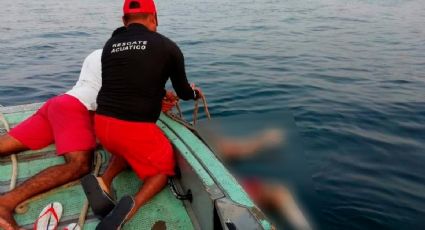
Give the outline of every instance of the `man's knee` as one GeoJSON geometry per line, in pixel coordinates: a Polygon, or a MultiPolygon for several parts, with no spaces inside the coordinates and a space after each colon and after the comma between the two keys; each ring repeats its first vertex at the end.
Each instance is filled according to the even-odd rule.
{"type": "Polygon", "coordinates": [[[21,151],[23,151],[29,149],[25,146],[19,141],[8,134],[3,134],[5,135],[0,135],[0,156],[2,155],[6,155],[21,151]]]}
{"type": "Polygon", "coordinates": [[[75,172],[76,176],[80,177],[89,173],[91,168],[92,156],[93,155],[92,151],[80,151],[76,152],[73,152],[65,154],[66,163],[71,167],[71,170],[75,172]]]}

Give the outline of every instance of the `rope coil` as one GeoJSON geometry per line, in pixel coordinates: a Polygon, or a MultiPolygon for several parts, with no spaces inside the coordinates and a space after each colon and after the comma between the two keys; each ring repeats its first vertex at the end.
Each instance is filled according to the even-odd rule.
{"type": "MultiPolygon", "coordinates": [[[[199,105],[199,100],[202,100],[204,110],[209,121],[210,119],[211,121],[211,116],[209,111],[208,106],[205,95],[201,92],[199,92],[200,97],[194,101],[194,105],[192,121],[192,126],[194,127],[190,127],[191,129],[196,126],[196,123],[198,119],[199,105]]],[[[182,112],[180,105],[180,99],[176,96],[174,94],[174,99],[171,100],[171,102],[166,102],[174,105],[172,107],[175,106],[178,112],[178,115],[180,119],[184,120],[182,112]]],[[[170,110],[167,110],[163,112],[167,112],[170,110]]],[[[187,127],[187,123],[185,126],[187,127]]],[[[173,119],[173,116],[169,116],[172,117],[173,119]]],[[[169,109],[171,110],[173,108],[169,109]]]]}
{"type": "MultiPolygon", "coordinates": [[[[9,190],[13,190],[16,186],[17,179],[18,173],[18,165],[17,158],[16,154],[13,154],[9,157],[11,157],[12,167],[11,178],[9,190]]],[[[10,126],[5,117],[1,112],[0,114],[0,120],[7,132],[11,131],[10,130],[10,126]]]]}
{"type": "MultiPolygon", "coordinates": [[[[211,117],[208,108],[207,102],[205,96],[201,91],[200,94],[200,98],[202,101],[204,106],[204,110],[207,116],[208,120],[211,120],[211,117]]],[[[198,104],[199,99],[198,99],[196,100],[195,101],[194,107],[193,120],[193,124],[195,127],[196,123],[199,109],[199,102],[198,104]]]]}

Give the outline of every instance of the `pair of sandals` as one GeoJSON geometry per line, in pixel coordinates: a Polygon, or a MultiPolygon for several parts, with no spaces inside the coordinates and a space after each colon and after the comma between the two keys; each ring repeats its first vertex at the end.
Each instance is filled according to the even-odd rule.
{"type": "Polygon", "coordinates": [[[86,195],[92,210],[95,215],[101,219],[101,222],[97,225],[96,230],[119,230],[124,224],[128,216],[135,205],[134,199],[130,196],[124,196],[117,202],[106,192],[102,188],[96,176],[91,174],[86,176],[81,179],[81,184],[86,195]]]}

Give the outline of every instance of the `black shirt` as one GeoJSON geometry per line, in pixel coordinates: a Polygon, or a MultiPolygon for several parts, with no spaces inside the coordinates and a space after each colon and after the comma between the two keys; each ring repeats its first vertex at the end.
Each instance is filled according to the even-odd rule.
{"type": "Polygon", "coordinates": [[[159,33],[150,31],[144,26],[140,24],[131,24],[127,28],[123,27],[117,29],[106,43],[103,49],[102,58],[102,86],[97,98],[97,113],[123,120],[149,122],[156,122],[160,113],[162,100],[165,94],[165,85],[168,79],[171,79],[173,87],[180,98],[184,100],[194,99],[196,97],[186,78],[183,55],[178,46],[169,39],[159,33]]]}

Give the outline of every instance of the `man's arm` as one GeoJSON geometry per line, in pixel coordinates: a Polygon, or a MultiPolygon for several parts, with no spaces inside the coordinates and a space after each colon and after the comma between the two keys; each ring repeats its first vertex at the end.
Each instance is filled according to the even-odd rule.
{"type": "Polygon", "coordinates": [[[193,88],[189,84],[187,79],[185,70],[184,57],[180,49],[175,45],[171,50],[171,74],[170,78],[173,86],[179,98],[186,100],[193,99],[197,99],[200,95],[199,89],[193,88]]]}

